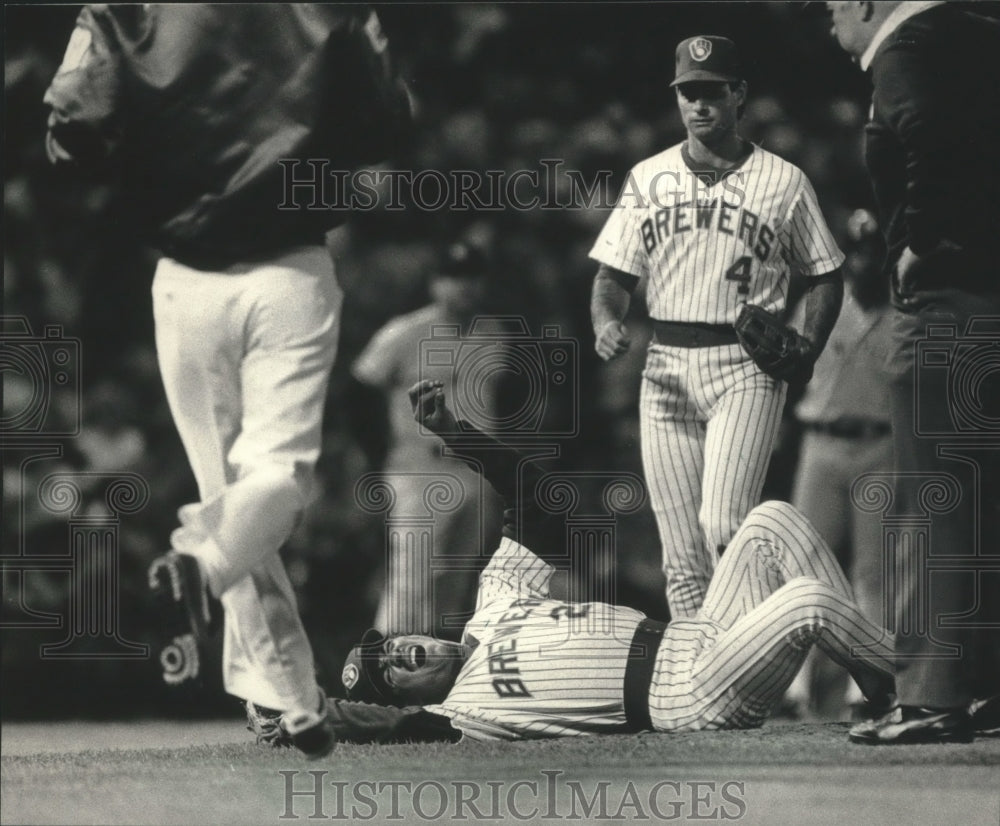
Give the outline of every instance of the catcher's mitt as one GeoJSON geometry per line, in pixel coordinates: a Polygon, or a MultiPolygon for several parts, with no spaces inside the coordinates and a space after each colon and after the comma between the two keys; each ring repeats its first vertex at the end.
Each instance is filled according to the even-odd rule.
{"type": "Polygon", "coordinates": [[[760,369],[772,377],[794,384],[805,384],[811,378],[815,359],[811,342],[795,330],[781,322],[779,318],[760,306],[744,304],[734,325],[740,344],[760,369]]]}

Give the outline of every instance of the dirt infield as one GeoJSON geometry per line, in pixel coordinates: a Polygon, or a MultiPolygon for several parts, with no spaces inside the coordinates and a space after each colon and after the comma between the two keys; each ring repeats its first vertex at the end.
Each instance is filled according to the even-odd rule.
{"type": "Polygon", "coordinates": [[[742,824],[1000,824],[1000,738],[983,738],[969,745],[874,749],[847,744],[842,724],[767,726],[759,731],[602,737],[520,743],[417,746],[340,746],[327,760],[311,763],[289,751],[262,750],[250,742],[239,720],[188,723],[155,721],[127,723],[17,723],[3,726],[1,823],[276,824],[295,822],[443,823],[448,822],[738,822],[742,824]]]}

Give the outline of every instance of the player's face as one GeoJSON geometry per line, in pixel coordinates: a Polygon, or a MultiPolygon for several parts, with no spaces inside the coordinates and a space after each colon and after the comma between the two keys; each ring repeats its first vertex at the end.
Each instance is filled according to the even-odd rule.
{"type": "Polygon", "coordinates": [[[401,635],[388,638],[383,646],[383,652],[379,659],[385,681],[393,690],[395,696],[406,703],[419,705],[444,701],[468,653],[463,645],[424,635],[401,635]]]}
{"type": "Polygon", "coordinates": [[[678,105],[683,122],[689,134],[707,145],[711,145],[725,138],[736,130],[739,106],[745,101],[745,84],[736,84],[735,88],[724,82],[705,81],[701,82],[682,83],[676,87],[678,105]]]}
{"type": "Polygon", "coordinates": [[[860,57],[864,52],[871,38],[864,21],[865,12],[864,3],[854,2],[827,2],[826,7],[831,19],[831,32],[843,49],[855,57],[860,57]]]}

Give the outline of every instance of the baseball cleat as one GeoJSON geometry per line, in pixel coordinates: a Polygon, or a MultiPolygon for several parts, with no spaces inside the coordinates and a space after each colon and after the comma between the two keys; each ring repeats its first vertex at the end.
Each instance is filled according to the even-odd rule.
{"type": "Polygon", "coordinates": [[[860,723],[849,730],[849,741],[869,745],[886,745],[932,743],[965,743],[973,740],[973,729],[970,716],[965,709],[954,709],[938,710],[919,707],[898,705],[881,718],[860,723]]]}
{"type": "Polygon", "coordinates": [[[281,717],[281,727],[290,735],[292,743],[311,760],[321,759],[331,753],[336,743],[336,735],[332,722],[328,715],[325,699],[321,711],[291,713],[287,713],[281,717]]]}
{"type": "Polygon", "coordinates": [[[200,675],[200,644],[215,631],[219,623],[219,608],[210,595],[198,562],[193,556],[172,551],[153,561],[148,571],[149,587],[159,611],[164,641],[160,648],[159,659],[165,682],[170,685],[178,685],[197,680],[200,675]]]}
{"type": "Polygon", "coordinates": [[[325,697],[319,711],[286,713],[255,704],[249,700],[245,703],[247,715],[247,729],[255,734],[257,744],[278,748],[296,747],[311,760],[320,759],[331,753],[336,743],[336,733],[327,712],[327,703],[325,697]]]}
{"type": "Polygon", "coordinates": [[[291,736],[282,728],[281,722],[282,712],[246,701],[245,705],[247,717],[247,729],[255,734],[257,745],[266,745],[274,748],[291,747],[293,744],[291,736]]]}

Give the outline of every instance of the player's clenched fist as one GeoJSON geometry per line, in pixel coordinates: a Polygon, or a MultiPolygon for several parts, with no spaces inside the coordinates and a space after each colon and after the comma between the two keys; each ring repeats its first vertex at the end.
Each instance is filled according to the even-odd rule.
{"type": "Polygon", "coordinates": [[[618,321],[609,321],[598,330],[595,343],[595,349],[598,355],[605,361],[609,361],[618,357],[628,351],[631,341],[630,336],[625,325],[618,321]]]}
{"type": "Polygon", "coordinates": [[[408,391],[409,397],[415,420],[435,434],[453,433],[457,431],[457,422],[454,415],[447,406],[442,381],[421,380],[413,385],[408,391]]]}

